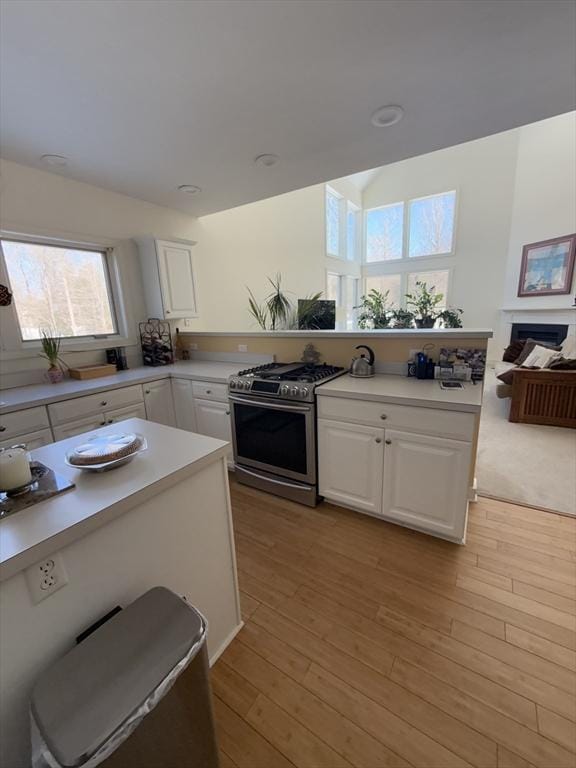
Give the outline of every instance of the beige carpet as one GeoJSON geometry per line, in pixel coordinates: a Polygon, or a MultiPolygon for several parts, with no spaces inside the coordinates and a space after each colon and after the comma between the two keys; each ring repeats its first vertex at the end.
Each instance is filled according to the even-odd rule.
{"type": "Polygon", "coordinates": [[[576,515],[576,430],[537,425],[515,424],[507,422],[510,400],[500,400],[495,396],[496,381],[494,370],[487,370],[480,430],[476,476],[480,494],[560,512],[576,515]]]}

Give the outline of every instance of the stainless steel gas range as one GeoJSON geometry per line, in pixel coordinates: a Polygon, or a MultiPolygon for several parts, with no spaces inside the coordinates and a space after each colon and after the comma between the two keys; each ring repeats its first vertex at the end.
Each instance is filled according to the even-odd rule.
{"type": "Polygon", "coordinates": [[[236,476],[239,482],[312,506],[318,504],[317,479],[316,418],[315,389],[318,385],[343,374],[346,369],[323,364],[317,365],[298,363],[272,363],[243,371],[229,379],[229,399],[231,404],[234,457],[236,476]]]}

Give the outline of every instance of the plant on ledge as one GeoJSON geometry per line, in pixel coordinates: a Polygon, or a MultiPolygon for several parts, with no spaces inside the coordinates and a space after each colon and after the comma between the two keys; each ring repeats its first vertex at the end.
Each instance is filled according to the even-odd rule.
{"type": "Polygon", "coordinates": [[[64,377],[64,368],[66,365],[60,356],[61,338],[53,335],[48,330],[41,330],[41,340],[42,352],[40,356],[47,360],[50,365],[46,374],[47,379],[52,383],[59,383],[64,377]]]}
{"type": "Polygon", "coordinates": [[[393,311],[392,322],[393,328],[398,329],[409,329],[414,327],[414,317],[413,313],[405,309],[400,308],[393,311]]]}
{"type": "MultiPolygon", "coordinates": [[[[281,274],[278,272],[275,279],[267,278],[273,289],[261,304],[256,299],[251,289],[247,287],[249,295],[249,312],[262,330],[281,330],[298,329],[299,325],[298,308],[286,295],[281,286],[281,274]]],[[[306,298],[302,303],[300,321],[301,325],[314,328],[315,315],[318,310],[318,302],[323,292],[319,292],[306,298]]]]}
{"type": "Polygon", "coordinates": [[[433,328],[436,321],[441,315],[438,305],[442,302],[444,297],[442,293],[436,293],[436,289],[433,285],[429,290],[426,283],[422,281],[416,281],[416,287],[414,292],[405,294],[407,306],[413,308],[414,321],[417,328],[433,328]]]}
{"type": "Polygon", "coordinates": [[[393,311],[388,302],[389,290],[384,293],[376,289],[371,289],[367,294],[362,296],[359,305],[353,308],[361,310],[358,317],[358,324],[361,329],[381,329],[389,327],[390,322],[393,316],[393,311]]]}
{"type": "Polygon", "coordinates": [[[442,321],[445,328],[462,328],[462,324],[461,317],[463,310],[459,308],[450,308],[445,310],[440,313],[439,318],[442,321]]]}

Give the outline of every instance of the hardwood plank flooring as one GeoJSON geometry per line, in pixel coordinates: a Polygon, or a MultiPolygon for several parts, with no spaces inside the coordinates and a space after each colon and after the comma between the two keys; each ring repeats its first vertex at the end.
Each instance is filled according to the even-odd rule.
{"type": "Polygon", "coordinates": [[[461,547],[325,503],[314,510],[240,485],[230,480],[244,627],[211,671],[223,768],[381,768],[576,768],[576,520],[485,498],[471,506],[469,543],[461,547]]]}

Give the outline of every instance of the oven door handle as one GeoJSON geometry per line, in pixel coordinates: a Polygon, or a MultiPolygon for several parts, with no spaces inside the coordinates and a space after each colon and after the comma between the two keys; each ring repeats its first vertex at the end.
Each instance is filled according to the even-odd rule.
{"type": "Polygon", "coordinates": [[[230,395],[229,398],[230,402],[235,403],[254,406],[255,407],[262,407],[277,410],[282,410],[294,412],[308,413],[312,410],[311,406],[286,405],[278,403],[272,403],[267,401],[245,399],[230,395]]]}

